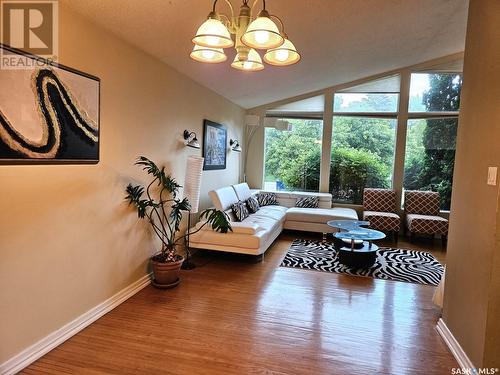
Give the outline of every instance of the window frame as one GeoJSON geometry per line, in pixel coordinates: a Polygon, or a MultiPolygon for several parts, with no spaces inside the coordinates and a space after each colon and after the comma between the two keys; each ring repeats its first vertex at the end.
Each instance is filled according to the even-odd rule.
{"type": "MultiPolygon", "coordinates": [[[[322,152],[320,170],[320,185],[319,192],[330,192],[329,180],[330,176],[333,117],[381,118],[397,120],[394,158],[392,187],[396,192],[398,201],[402,203],[402,196],[404,180],[404,169],[406,154],[406,147],[407,125],[409,120],[437,118],[458,118],[460,111],[424,112],[409,112],[411,73],[444,74],[456,74],[463,75],[463,71],[459,69],[434,69],[440,64],[446,64],[453,61],[463,60],[463,55],[457,54],[413,66],[395,70],[321,90],[302,96],[300,100],[323,94],[325,103],[323,112],[305,113],[266,113],[266,109],[273,108],[268,106],[264,106],[264,112],[260,112],[266,117],[292,118],[316,120],[323,119],[322,152]],[[400,85],[397,112],[339,112],[334,110],[334,95],[344,93],[351,87],[390,77],[396,75],[400,75],[400,85]]],[[[335,203],[339,206],[358,208],[362,205],[335,203]]],[[[440,211],[446,215],[450,211],[440,211]]],[[[369,94],[374,92],[360,93],[369,94]]],[[[382,94],[384,92],[376,92],[382,94]]],[[[396,92],[388,92],[393,94],[396,92]]]]}
{"type": "Polygon", "coordinates": [[[378,112],[374,111],[335,111],[335,94],[350,94],[373,95],[397,95],[397,99],[396,108],[399,108],[400,92],[358,92],[354,93],[346,92],[335,92],[334,94],[333,113],[338,116],[342,114],[350,115],[358,113],[364,114],[368,114],[375,113],[381,115],[397,115],[398,111],[382,111],[378,112]]]}
{"type": "MultiPolygon", "coordinates": [[[[392,178],[391,185],[394,190],[395,186],[395,173],[397,152],[396,154],[398,139],[399,117],[401,106],[403,100],[401,93],[403,76],[403,72],[397,72],[399,73],[378,77],[372,81],[377,81],[395,76],[399,76],[399,91],[381,92],[365,91],[367,92],[356,91],[357,94],[397,94],[397,100],[396,111],[392,112],[365,112],[353,111],[349,112],[345,111],[335,111],[335,94],[342,94],[349,93],[349,87],[338,90],[333,90],[332,95],[332,102],[329,104],[325,103],[325,107],[331,104],[330,108],[332,108],[330,133],[331,137],[330,141],[330,145],[328,169],[328,175],[324,184],[329,184],[326,188],[329,193],[331,193],[329,181],[330,181],[331,155],[331,144],[334,136],[333,123],[333,119],[336,117],[374,118],[396,120],[396,127],[393,162],[392,169],[392,178]]],[[[363,207],[360,204],[335,202],[335,205],[353,207],[363,207]]],[[[371,82],[366,80],[365,84],[371,82]]],[[[325,190],[325,185],[321,186],[325,190]]]]}
{"type": "MultiPolygon", "coordinates": [[[[397,132],[398,121],[397,114],[392,113],[368,112],[362,112],[362,115],[356,115],[356,112],[350,112],[346,117],[345,112],[334,112],[332,118],[332,125],[331,138],[333,144],[334,132],[334,118],[348,117],[355,118],[376,119],[391,120],[395,122],[394,137],[394,148],[392,161],[391,182],[391,188],[395,187],[394,186],[394,169],[396,161],[396,154],[397,132]]],[[[335,200],[332,195],[332,203],[339,205],[357,206],[361,207],[363,204],[351,203],[347,203],[335,200]]],[[[329,186],[329,192],[331,195],[332,191],[331,186],[329,186]]],[[[332,154],[330,152],[330,163],[332,154]]],[[[331,162],[328,167],[331,168],[331,162]]]]}
{"type": "MultiPolygon", "coordinates": [[[[411,121],[421,120],[444,119],[456,119],[458,128],[459,116],[459,111],[456,112],[447,112],[444,116],[442,112],[425,112],[426,114],[430,113],[435,115],[431,116],[411,117],[408,118],[406,126],[408,129],[408,123],[411,121]]],[[[400,202],[400,210],[404,210],[404,198],[402,194],[400,202]]],[[[445,214],[449,216],[450,210],[444,210],[440,208],[440,213],[445,214]]],[[[405,183],[404,178],[404,172],[403,170],[402,193],[403,193],[406,190],[404,186],[405,183]]],[[[404,158],[404,168],[406,168],[406,157],[407,155],[405,151],[404,158]]],[[[407,136],[406,134],[405,145],[406,149],[407,136]]],[[[456,152],[456,145],[455,150],[456,152]]]]}
{"type": "MultiPolygon", "coordinates": [[[[323,117],[319,117],[305,116],[303,117],[294,115],[282,116],[278,116],[274,115],[272,116],[265,116],[268,118],[275,118],[281,120],[301,120],[308,121],[306,120],[315,121],[320,121],[322,126],[321,131],[321,142],[324,138],[323,130],[324,132],[324,124],[323,117]]],[[[266,190],[265,188],[266,180],[266,156],[267,152],[266,141],[266,129],[273,129],[273,126],[263,126],[264,134],[263,162],[263,184],[262,188],[266,190]]],[[[323,141],[320,145],[320,174],[317,178],[321,179],[321,172],[323,149],[323,141]]],[[[310,190],[297,190],[295,191],[308,192],[315,192],[310,190]]],[[[318,191],[320,190],[321,186],[320,187],[321,182],[320,181],[318,191]]],[[[269,191],[274,191],[273,189],[269,191]]],[[[287,189],[283,191],[288,191],[287,189]]]]}

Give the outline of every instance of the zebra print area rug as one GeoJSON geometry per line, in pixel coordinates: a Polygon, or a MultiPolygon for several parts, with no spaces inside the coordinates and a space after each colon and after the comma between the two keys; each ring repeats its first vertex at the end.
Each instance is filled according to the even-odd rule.
{"type": "Polygon", "coordinates": [[[443,266],[430,253],[405,249],[389,248],[380,248],[377,252],[377,259],[374,265],[368,269],[353,269],[339,263],[333,243],[307,240],[295,240],[292,244],[280,266],[283,267],[291,267],[359,276],[378,278],[379,279],[400,281],[432,285],[438,285],[444,270],[443,266]]]}

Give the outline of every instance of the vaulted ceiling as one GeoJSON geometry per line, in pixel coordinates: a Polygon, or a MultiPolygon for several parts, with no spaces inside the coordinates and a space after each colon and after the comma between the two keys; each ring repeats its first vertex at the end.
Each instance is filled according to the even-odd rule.
{"type": "MultiPolygon", "coordinates": [[[[410,65],[464,50],[468,0],[267,0],[267,9],[283,19],[289,36],[302,55],[301,63],[290,67],[280,68],[267,66],[264,71],[254,73],[237,71],[229,66],[235,54],[233,50],[227,50],[228,61],[220,64],[202,64],[188,58],[192,47],[191,40],[198,27],[206,18],[211,8],[212,0],[61,0],[67,5],[118,36],[159,59],[198,82],[245,108],[249,108],[357,79],[396,68],[410,65]]],[[[228,13],[230,9],[220,0],[217,9],[228,13]]],[[[232,0],[236,10],[242,0],[232,0]]]]}

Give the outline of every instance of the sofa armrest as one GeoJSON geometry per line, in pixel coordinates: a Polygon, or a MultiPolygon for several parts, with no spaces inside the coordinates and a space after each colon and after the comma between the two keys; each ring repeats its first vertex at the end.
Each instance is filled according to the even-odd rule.
{"type": "MultiPolygon", "coordinates": [[[[236,222],[231,222],[232,233],[243,234],[255,234],[258,230],[259,228],[257,224],[246,223],[236,222]]],[[[200,229],[200,227],[204,225],[205,221],[201,221],[196,224],[196,225],[191,231],[195,231],[199,229],[200,229]]],[[[210,225],[206,225],[200,230],[204,231],[206,230],[211,231],[213,230],[211,226],[210,225]]]]}

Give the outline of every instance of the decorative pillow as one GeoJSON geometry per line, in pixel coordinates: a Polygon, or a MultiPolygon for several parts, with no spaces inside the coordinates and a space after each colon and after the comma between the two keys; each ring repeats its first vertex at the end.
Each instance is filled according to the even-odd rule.
{"type": "Polygon", "coordinates": [[[319,197],[317,196],[310,196],[306,197],[302,197],[297,199],[296,204],[295,206],[301,208],[318,208],[319,206],[319,197]]]}
{"type": "Polygon", "coordinates": [[[249,216],[249,212],[246,205],[244,201],[238,201],[238,202],[231,205],[231,209],[235,216],[237,220],[237,221],[241,222],[242,221],[249,216]]]}
{"type": "Polygon", "coordinates": [[[246,203],[250,212],[253,213],[257,212],[259,209],[260,208],[259,203],[256,197],[254,196],[250,196],[246,201],[246,203]]]}
{"type": "Polygon", "coordinates": [[[277,197],[275,193],[259,193],[258,195],[257,193],[257,198],[259,206],[276,205],[278,205],[277,197]]]}

